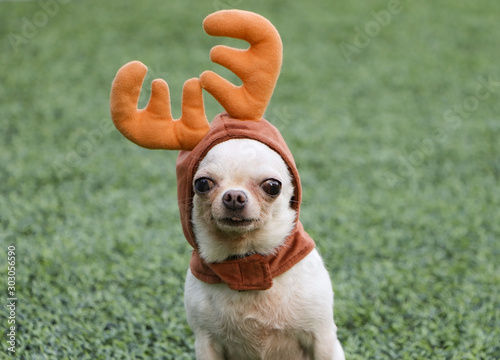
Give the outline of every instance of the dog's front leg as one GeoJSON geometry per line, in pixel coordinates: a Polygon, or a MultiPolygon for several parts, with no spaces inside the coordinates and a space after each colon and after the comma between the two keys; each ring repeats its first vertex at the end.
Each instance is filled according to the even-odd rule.
{"type": "Polygon", "coordinates": [[[196,334],[195,345],[196,360],[225,360],[224,354],[222,349],[217,344],[213,342],[210,336],[206,334],[196,334]]]}
{"type": "Polygon", "coordinates": [[[313,360],[345,360],[345,357],[343,349],[339,341],[334,333],[332,334],[328,334],[318,339],[315,344],[313,353],[314,355],[313,360]]]}

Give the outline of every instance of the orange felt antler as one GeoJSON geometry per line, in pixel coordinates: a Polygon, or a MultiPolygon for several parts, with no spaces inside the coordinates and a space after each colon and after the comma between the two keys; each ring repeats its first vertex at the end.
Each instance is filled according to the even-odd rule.
{"type": "Polygon", "coordinates": [[[174,120],[171,113],[169,90],[167,83],[162,79],[153,80],[151,96],[146,108],[139,110],[137,108],[141,87],[147,72],[147,67],[139,61],[133,61],[123,66],[118,72],[113,82],[110,101],[111,116],[116,127],[123,135],[133,142],[143,147],[151,149],[186,150],[192,150],[206,134],[209,129],[209,124],[206,118],[203,101],[201,84],[199,80],[195,78],[186,81],[183,88],[182,105],[182,117],[178,120],[174,120]]]}
{"type": "Polygon", "coordinates": [[[232,118],[244,120],[260,120],[263,115],[273,93],[281,67],[282,59],[282,43],[278,31],[267,19],[255,13],[239,10],[221,10],[206,17],[203,23],[204,29],[209,35],[230,37],[244,40],[250,43],[250,47],[246,50],[237,49],[225,46],[216,46],[211,50],[210,57],[212,61],[227,68],[236,74],[242,80],[243,85],[238,87],[211,71],[206,71],[199,76],[202,87],[215,97],[232,118]]]}

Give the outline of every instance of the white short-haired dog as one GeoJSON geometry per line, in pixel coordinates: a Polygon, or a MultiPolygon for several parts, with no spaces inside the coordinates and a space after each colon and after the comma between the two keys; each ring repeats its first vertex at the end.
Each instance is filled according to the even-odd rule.
{"type": "MultiPolygon", "coordinates": [[[[189,270],[185,288],[185,304],[189,324],[196,335],[196,354],[198,359],[250,359],[289,360],[297,359],[336,360],[344,359],[343,350],[337,338],[333,315],[333,292],[328,273],[318,252],[314,249],[304,258],[289,270],[273,279],[273,285],[269,290],[237,291],[231,289],[225,284],[208,284],[198,279],[189,270]]],[[[296,217],[295,212],[290,206],[294,191],[287,165],[278,154],[262,143],[246,139],[236,139],[224,142],[213,147],[199,165],[193,183],[195,194],[192,220],[201,258],[208,262],[217,262],[252,254],[271,254],[283,244],[292,231],[296,217]]]]}

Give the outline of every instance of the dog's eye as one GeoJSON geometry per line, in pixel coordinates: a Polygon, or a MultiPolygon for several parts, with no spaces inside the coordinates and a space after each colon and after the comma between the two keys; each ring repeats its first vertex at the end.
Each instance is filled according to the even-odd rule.
{"type": "Polygon", "coordinates": [[[279,195],[280,194],[282,185],[280,181],[273,179],[268,179],[262,183],[261,188],[269,195],[275,197],[279,195]]]}
{"type": "Polygon", "coordinates": [[[213,185],[214,187],[214,183],[211,179],[202,177],[204,178],[195,179],[194,185],[195,191],[198,193],[205,193],[212,189],[213,185]]]}

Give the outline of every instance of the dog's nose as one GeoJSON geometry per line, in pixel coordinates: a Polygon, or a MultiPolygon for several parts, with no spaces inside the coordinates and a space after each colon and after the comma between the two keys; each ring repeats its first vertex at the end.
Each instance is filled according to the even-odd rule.
{"type": "Polygon", "coordinates": [[[223,196],[223,202],[226,208],[230,210],[238,210],[242,209],[245,205],[247,201],[247,197],[245,193],[243,191],[233,190],[228,190],[223,196]]]}

